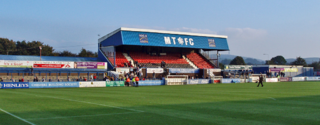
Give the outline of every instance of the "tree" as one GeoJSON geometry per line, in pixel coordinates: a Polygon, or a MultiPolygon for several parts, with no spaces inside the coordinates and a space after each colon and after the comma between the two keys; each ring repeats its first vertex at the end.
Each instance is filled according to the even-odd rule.
{"type": "Polygon", "coordinates": [[[234,58],[230,63],[230,65],[246,65],[245,61],[244,60],[241,56],[238,56],[234,58]]]}
{"type": "Polygon", "coordinates": [[[224,60],[220,61],[220,63],[225,64],[230,64],[231,60],[229,59],[222,59],[224,60]]]}
{"type": "Polygon", "coordinates": [[[219,63],[219,67],[220,69],[224,69],[225,65],[223,63],[219,63]]]}
{"type": "Polygon", "coordinates": [[[65,50],[62,52],[60,52],[59,56],[64,56],[73,57],[77,56],[77,55],[69,51],[65,50]]]}
{"type": "Polygon", "coordinates": [[[6,55],[8,54],[12,54],[12,52],[16,51],[16,43],[12,40],[10,40],[6,38],[0,38],[0,54],[6,55]]]}
{"type": "Polygon", "coordinates": [[[98,53],[97,55],[97,52],[93,53],[92,51],[87,50],[83,48],[82,48],[79,54],[77,55],[80,57],[97,57],[98,53]]]}
{"type": "Polygon", "coordinates": [[[306,59],[300,58],[302,57],[297,57],[297,58],[293,63],[292,61],[291,65],[299,65],[308,66],[305,60],[306,59]]]}
{"type": "Polygon", "coordinates": [[[316,71],[320,69],[320,62],[314,62],[311,64],[307,66],[312,67],[314,68],[314,71],[316,71]]]}
{"type": "Polygon", "coordinates": [[[281,65],[285,65],[287,62],[285,58],[283,56],[279,55],[279,56],[274,57],[270,60],[269,64],[281,65]]]}

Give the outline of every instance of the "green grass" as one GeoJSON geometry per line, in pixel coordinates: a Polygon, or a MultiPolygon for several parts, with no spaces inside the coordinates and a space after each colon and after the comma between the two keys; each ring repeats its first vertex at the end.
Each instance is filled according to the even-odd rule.
{"type": "MultiPolygon", "coordinates": [[[[129,87],[88,88],[36,89],[0,89],[0,109],[1,109],[37,125],[55,125],[59,124],[66,125],[76,125],[89,124],[87,125],[110,124],[139,125],[144,124],[160,125],[167,124],[180,125],[193,124],[228,124],[232,125],[237,124],[249,125],[254,124],[266,124],[275,125],[280,124],[295,125],[320,125],[320,82],[283,82],[281,83],[265,83],[264,87],[256,87],[257,83],[233,84],[219,84],[197,85],[169,86],[129,87]]],[[[16,124],[18,125],[29,124],[2,111],[0,111],[0,124],[5,125],[16,124]]]]}

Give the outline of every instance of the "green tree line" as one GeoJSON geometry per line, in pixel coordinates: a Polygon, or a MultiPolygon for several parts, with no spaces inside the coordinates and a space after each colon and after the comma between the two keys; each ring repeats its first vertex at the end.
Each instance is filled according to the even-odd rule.
{"type": "MultiPolygon", "coordinates": [[[[301,65],[305,67],[313,67],[315,71],[316,70],[320,70],[320,61],[318,62],[314,62],[311,64],[307,64],[305,60],[306,59],[300,58],[302,57],[297,57],[296,60],[290,63],[287,63],[286,59],[283,56],[279,55],[278,56],[271,58],[272,59],[268,61],[267,60],[266,65],[297,65],[301,65]]],[[[219,65],[221,69],[224,69],[224,65],[228,65],[226,64],[233,65],[247,65],[244,60],[241,56],[238,56],[233,59],[234,60],[229,60],[225,59],[220,62],[219,65]]]]}
{"type": "Polygon", "coordinates": [[[24,41],[26,40],[20,41],[16,41],[10,40],[6,38],[0,38],[0,54],[3,55],[39,55],[40,53],[39,45],[40,46],[42,47],[41,54],[43,56],[59,56],[78,57],[97,57],[97,52],[93,52],[82,48],[78,54],[77,53],[73,53],[67,50],[61,51],[62,52],[57,51],[51,46],[47,44],[46,45],[42,42],[38,41],[24,41]]]}

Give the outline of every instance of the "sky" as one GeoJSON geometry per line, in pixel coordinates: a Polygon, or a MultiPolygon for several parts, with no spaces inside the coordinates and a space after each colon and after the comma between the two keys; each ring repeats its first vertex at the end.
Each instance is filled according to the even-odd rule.
{"type": "Polygon", "coordinates": [[[226,52],[222,53],[255,58],[265,60],[280,55],[286,58],[295,58],[299,56],[304,58],[311,57],[320,57],[317,51],[320,46],[320,0],[133,0],[46,0],[0,0],[0,37],[19,41],[23,40],[30,41],[37,40],[54,47],[55,51],[60,51],[67,50],[77,54],[83,48],[96,52],[98,49],[98,38],[111,32],[121,27],[139,28],[200,33],[224,35],[228,35],[228,41],[230,52],[226,52]]]}

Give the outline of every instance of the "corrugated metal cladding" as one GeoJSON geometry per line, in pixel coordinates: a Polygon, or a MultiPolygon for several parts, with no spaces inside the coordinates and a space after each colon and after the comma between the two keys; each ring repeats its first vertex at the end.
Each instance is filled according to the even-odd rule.
{"type": "Polygon", "coordinates": [[[120,31],[116,33],[110,37],[104,40],[100,43],[102,46],[118,46],[124,44],[122,42],[122,38],[121,33],[120,31]]]}
{"type": "Polygon", "coordinates": [[[172,47],[187,48],[207,49],[218,50],[229,50],[228,44],[226,38],[217,38],[209,37],[195,36],[183,35],[167,34],[157,33],[143,32],[125,31],[121,31],[122,33],[122,37],[123,45],[131,45],[152,46],[172,47]],[[142,35],[147,35],[147,41],[149,42],[141,42],[139,35],[143,34],[142,35]],[[166,44],[165,39],[165,37],[169,37],[171,44],[166,44]],[[209,41],[213,41],[211,40],[214,39],[214,44],[211,44],[211,46],[209,46],[209,41]],[[178,40],[179,38],[183,39],[183,43],[179,43],[178,40]],[[175,43],[177,44],[174,44],[172,37],[176,38],[175,39],[175,43]],[[187,42],[184,41],[187,40],[187,42]]]}

